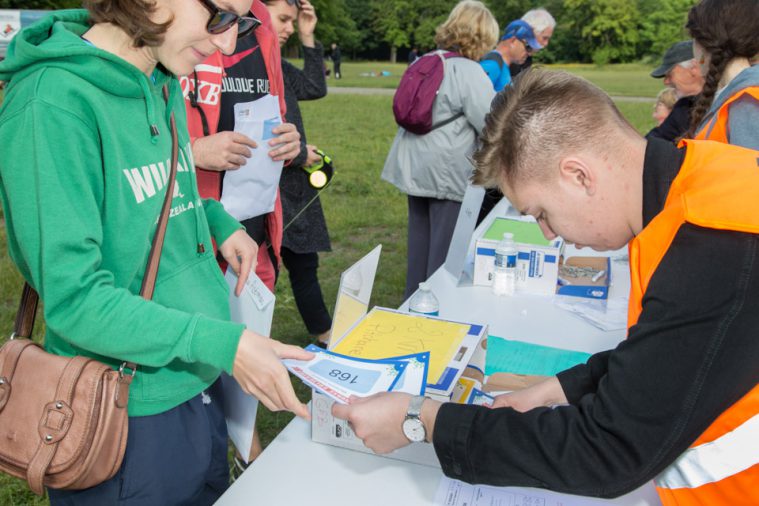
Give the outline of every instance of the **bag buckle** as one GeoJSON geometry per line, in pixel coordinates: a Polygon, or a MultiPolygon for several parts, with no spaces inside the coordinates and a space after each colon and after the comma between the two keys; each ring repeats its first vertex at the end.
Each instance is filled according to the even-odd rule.
{"type": "Polygon", "coordinates": [[[51,444],[59,442],[67,433],[70,427],[73,416],[73,411],[69,405],[63,401],[59,400],[48,403],[43,410],[43,415],[40,420],[38,428],[40,436],[45,444],[51,444]]]}
{"type": "Polygon", "coordinates": [[[123,362],[120,366],[118,370],[119,375],[119,379],[121,380],[125,377],[125,373],[124,373],[127,369],[132,372],[129,375],[130,378],[134,378],[137,369],[128,367],[127,362],[123,362]]]}
{"type": "Polygon", "coordinates": [[[6,377],[0,375],[0,412],[5,407],[11,394],[11,384],[6,377]]]}

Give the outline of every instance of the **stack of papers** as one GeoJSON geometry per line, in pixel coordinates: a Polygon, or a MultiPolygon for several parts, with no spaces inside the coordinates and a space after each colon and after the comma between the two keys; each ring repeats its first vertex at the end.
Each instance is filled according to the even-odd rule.
{"type": "Polygon", "coordinates": [[[372,360],[351,357],[324,350],[314,345],[310,345],[305,348],[316,356],[310,361],[287,359],[283,361],[286,368],[310,387],[343,404],[347,404],[351,396],[364,397],[387,391],[405,392],[415,395],[424,395],[428,372],[430,356],[429,352],[372,360]]]}
{"type": "Polygon", "coordinates": [[[349,330],[332,349],[335,353],[360,359],[377,360],[427,352],[429,356],[429,373],[427,393],[450,398],[456,384],[486,332],[486,327],[417,314],[410,314],[386,308],[375,307],[349,330]]]}

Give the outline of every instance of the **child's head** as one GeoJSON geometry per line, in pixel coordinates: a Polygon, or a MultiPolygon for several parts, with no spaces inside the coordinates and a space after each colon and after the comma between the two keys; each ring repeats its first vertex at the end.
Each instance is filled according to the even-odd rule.
{"type": "Polygon", "coordinates": [[[670,87],[662,89],[658,94],[652,115],[656,123],[658,127],[670,114],[677,100],[677,94],[675,89],[670,87]]]}

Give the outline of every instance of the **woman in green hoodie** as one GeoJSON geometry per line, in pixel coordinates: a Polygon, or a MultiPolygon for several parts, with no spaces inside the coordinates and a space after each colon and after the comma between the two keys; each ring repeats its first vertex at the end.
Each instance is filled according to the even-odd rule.
{"type": "Polygon", "coordinates": [[[226,260],[240,276],[239,292],[256,259],[256,245],[216,201],[199,199],[182,97],[175,75],[187,74],[213,51],[232,52],[238,34],[255,27],[257,20],[247,16],[251,0],[224,0],[221,7],[209,0],[84,0],[86,10],[57,12],[20,33],[10,45],[6,60],[0,63],[0,80],[9,82],[0,114],[0,194],[4,208],[10,255],[25,279],[36,289],[44,303],[46,350],[63,356],[86,355],[117,368],[124,360],[139,364],[129,397],[129,435],[124,463],[115,477],[96,487],[81,491],[49,491],[52,504],[212,504],[228,484],[226,433],[218,380],[221,370],[232,374],[245,390],[257,396],[267,407],[308,417],[307,409],[296,397],[280,358],[310,359],[309,353],[256,334],[229,320],[228,289],[213,257],[212,236],[226,260]],[[176,119],[179,143],[178,173],[153,301],[138,296],[155,226],[164,197],[172,143],[169,122],[172,111],[176,119]],[[168,102],[161,97],[164,85],[170,90],[168,102]]]}

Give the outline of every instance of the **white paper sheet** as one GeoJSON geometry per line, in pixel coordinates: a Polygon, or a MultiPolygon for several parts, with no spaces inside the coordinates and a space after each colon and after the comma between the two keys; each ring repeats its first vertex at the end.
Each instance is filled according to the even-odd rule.
{"type": "MultiPolygon", "coordinates": [[[[230,288],[230,301],[231,317],[233,321],[246,324],[247,329],[269,337],[275,303],[275,296],[254,273],[250,273],[240,297],[235,296],[234,291],[238,277],[228,268],[225,278],[230,288]]],[[[225,397],[224,408],[229,436],[247,464],[252,441],[258,404],[258,400],[253,396],[245,393],[233,377],[223,372],[222,377],[222,383],[225,397]]]]}
{"type": "Polygon", "coordinates": [[[323,393],[338,402],[347,404],[351,396],[366,397],[382,392],[390,391],[398,380],[401,374],[408,365],[408,361],[373,361],[354,358],[333,354],[319,348],[314,345],[310,345],[305,349],[314,353],[314,358],[309,361],[286,359],[282,362],[291,373],[298,377],[310,387],[323,393]]]}
{"type": "Polygon", "coordinates": [[[554,297],[554,304],[559,307],[575,314],[589,323],[605,331],[620,330],[627,328],[628,305],[628,298],[611,298],[607,300],[596,300],[577,297],[563,296],[558,295],[554,297]]]}
{"type": "Polygon", "coordinates": [[[283,122],[280,115],[278,96],[267,95],[252,102],[234,104],[235,131],[250,137],[258,144],[258,148],[251,149],[252,155],[241,168],[225,172],[221,201],[226,211],[240,221],[271,212],[274,208],[278,187],[283,165],[282,161],[276,162],[271,159],[268,153],[272,148],[267,141],[277,136],[272,133],[272,129],[283,122]]]}
{"type": "Polygon", "coordinates": [[[595,500],[574,496],[569,500],[566,495],[555,494],[550,492],[516,487],[493,487],[481,485],[472,485],[443,476],[439,484],[434,503],[437,506],[582,506],[599,503],[595,500]]]}

